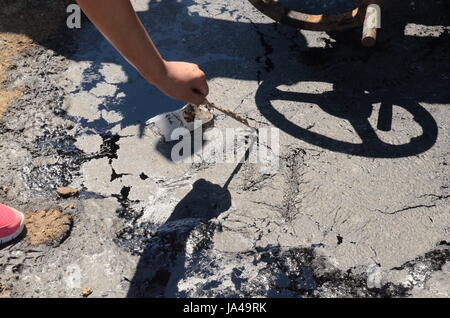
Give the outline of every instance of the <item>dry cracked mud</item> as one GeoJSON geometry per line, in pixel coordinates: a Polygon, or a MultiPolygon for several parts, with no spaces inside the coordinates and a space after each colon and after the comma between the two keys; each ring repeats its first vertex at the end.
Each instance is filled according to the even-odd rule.
{"type": "MultiPolygon", "coordinates": [[[[8,191],[0,191],[0,201],[24,211],[70,209],[73,225],[69,235],[59,246],[33,245],[23,237],[0,249],[0,286],[6,286],[10,297],[82,297],[81,291],[89,286],[93,297],[247,297],[449,297],[450,275],[450,113],[449,4],[444,1],[401,1],[383,14],[383,25],[375,49],[361,48],[359,29],[332,34],[294,30],[274,23],[243,0],[224,4],[200,0],[160,1],[137,0],[132,2],[165,58],[198,62],[209,76],[210,100],[251,119],[261,127],[279,128],[280,154],[278,166],[268,168],[264,163],[220,163],[206,153],[197,153],[193,163],[174,164],[169,158],[174,143],[165,143],[145,128],[145,121],[160,113],[181,108],[182,104],[167,98],[141,79],[85,19],[81,29],[67,30],[45,40],[30,35],[32,43],[9,59],[3,85],[12,91],[20,89],[21,95],[11,100],[0,121],[0,185],[8,187],[8,191]],[[62,198],[54,191],[60,187],[80,188],[79,197],[62,198]]],[[[215,124],[219,129],[242,127],[231,119],[216,113],[215,124]]],[[[20,35],[27,33],[11,24],[2,25],[1,32],[20,35]]],[[[7,1],[7,7],[26,5],[29,1],[7,1]]],[[[55,8],[54,13],[64,17],[66,12],[55,8]]]]}

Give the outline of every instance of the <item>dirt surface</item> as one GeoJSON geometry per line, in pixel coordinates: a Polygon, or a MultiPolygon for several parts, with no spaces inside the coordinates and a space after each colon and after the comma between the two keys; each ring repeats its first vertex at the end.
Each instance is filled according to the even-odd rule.
{"type": "Polygon", "coordinates": [[[24,36],[20,35],[1,33],[0,38],[0,118],[6,110],[12,100],[20,96],[21,92],[19,88],[14,89],[8,88],[4,85],[7,70],[10,65],[11,60],[19,55],[22,50],[27,47],[27,43],[29,44],[32,42],[24,36]]]}
{"type": "Polygon", "coordinates": [[[36,246],[45,243],[54,246],[58,246],[69,234],[72,224],[72,217],[67,214],[62,214],[61,211],[55,210],[49,210],[45,211],[38,211],[27,214],[25,220],[25,224],[28,238],[32,246],[36,246]]]}
{"type": "Polygon", "coordinates": [[[22,0],[20,1],[6,0],[2,2],[2,7],[0,13],[0,115],[0,119],[12,100],[18,97],[22,94],[24,88],[20,86],[13,86],[5,84],[7,70],[11,67],[11,62],[21,54],[25,50],[36,43],[44,43],[54,36],[60,34],[63,25],[64,17],[61,13],[71,1],[42,1],[38,3],[35,1],[22,0]]]}
{"type": "MultiPolygon", "coordinates": [[[[377,46],[370,50],[360,47],[360,30],[329,34],[318,32],[301,32],[273,23],[244,0],[225,4],[200,0],[170,1],[136,1],[132,2],[165,58],[198,62],[209,76],[211,101],[252,119],[258,126],[279,128],[281,152],[277,169],[247,162],[240,165],[214,161],[207,153],[196,154],[198,161],[177,165],[169,159],[173,145],[146,131],[144,122],[157,114],[181,108],[182,104],[165,97],[141,78],[86,21],[80,30],[68,30],[44,41],[31,36],[34,42],[9,60],[3,86],[23,93],[11,101],[0,123],[0,185],[10,188],[0,192],[0,201],[23,211],[58,210],[73,216],[71,234],[57,247],[42,244],[35,247],[22,237],[0,248],[0,282],[9,287],[11,297],[80,297],[84,287],[92,288],[91,297],[235,297],[252,296],[295,297],[449,297],[450,221],[450,113],[449,4],[444,1],[400,1],[395,9],[384,13],[377,46]],[[80,188],[79,197],[61,198],[54,190],[60,187],[80,188]]],[[[218,112],[213,120],[218,129],[243,126],[218,112]]],[[[29,36],[29,32],[5,23],[1,31],[29,36]]],[[[29,1],[9,1],[8,6],[23,5],[29,1]]],[[[52,12],[64,18],[65,10],[52,12]]]]}

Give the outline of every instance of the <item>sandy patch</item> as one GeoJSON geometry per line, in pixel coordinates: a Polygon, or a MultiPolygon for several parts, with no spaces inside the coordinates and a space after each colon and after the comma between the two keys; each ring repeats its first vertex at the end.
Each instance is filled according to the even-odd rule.
{"type": "Polygon", "coordinates": [[[49,245],[58,245],[67,237],[72,226],[72,216],[68,214],[63,214],[58,210],[49,210],[36,211],[30,214],[26,215],[25,223],[27,231],[27,236],[33,246],[36,246],[45,243],[49,245]]]}

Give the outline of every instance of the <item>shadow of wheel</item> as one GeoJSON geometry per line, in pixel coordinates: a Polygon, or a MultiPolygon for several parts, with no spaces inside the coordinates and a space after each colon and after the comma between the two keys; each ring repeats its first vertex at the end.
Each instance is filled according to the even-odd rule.
{"type": "MultiPolygon", "coordinates": [[[[283,83],[266,80],[260,85],[255,97],[257,106],[262,115],[271,123],[285,133],[313,145],[336,152],[365,157],[384,158],[398,158],[416,155],[427,151],[435,144],[438,134],[438,128],[436,122],[430,113],[416,101],[407,99],[391,100],[389,104],[401,107],[413,115],[413,119],[422,129],[422,135],[411,138],[409,143],[394,145],[383,142],[378,136],[368,120],[374,103],[383,103],[382,96],[368,97],[362,95],[354,109],[366,109],[361,111],[351,112],[344,115],[331,111],[333,105],[328,102],[330,96],[325,93],[320,95],[281,91],[277,87],[283,83]],[[348,120],[363,142],[358,144],[334,139],[309,130],[290,120],[273,106],[274,100],[281,100],[312,103],[317,105],[326,112],[334,116],[348,120]]],[[[333,91],[334,96],[339,95],[339,91],[333,91]]]]}

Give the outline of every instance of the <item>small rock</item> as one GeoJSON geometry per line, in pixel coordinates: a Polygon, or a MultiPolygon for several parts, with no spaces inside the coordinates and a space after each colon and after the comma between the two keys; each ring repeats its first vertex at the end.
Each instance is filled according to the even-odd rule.
{"type": "Polygon", "coordinates": [[[9,298],[9,292],[8,288],[4,285],[3,286],[0,282],[0,299],[3,298],[9,298]]]}
{"type": "Polygon", "coordinates": [[[2,186],[2,190],[5,194],[6,193],[10,190],[10,187],[6,186],[2,186]]]}
{"type": "Polygon", "coordinates": [[[368,266],[367,271],[367,288],[372,289],[376,289],[374,288],[380,289],[382,286],[382,271],[381,267],[377,264],[372,264],[368,266]]]}
{"type": "Polygon", "coordinates": [[[77,196],[79,192],[79,190],[71,187],[61,187],[57,189],[57,192],[60,196],[65,197],[70,197],[77,196]]]}
{"type": "Polygon", "coordinates": [[[75,209],[75,205],[73,204],[69,204],[65,206],[64,209],[64,210],[71,209],[75,209]]]}
{"type": "Polygon", "coordinates": [[[81,290],[81,294],[83,297],[87,297],[91,295],[93,292],[92,288],[85,288],[81,290]]]}
{"type": "Polygon", "coordinates": [[[41,211],[37,211],[26,215],[25,224],[27,231],[27,236],[33,246],[36,246],[45,243],[52,246],[58,246],[67,236],[72,226],[72,216],[68,214],[63,214],[58,210],[43,210],[41,211]]]}

